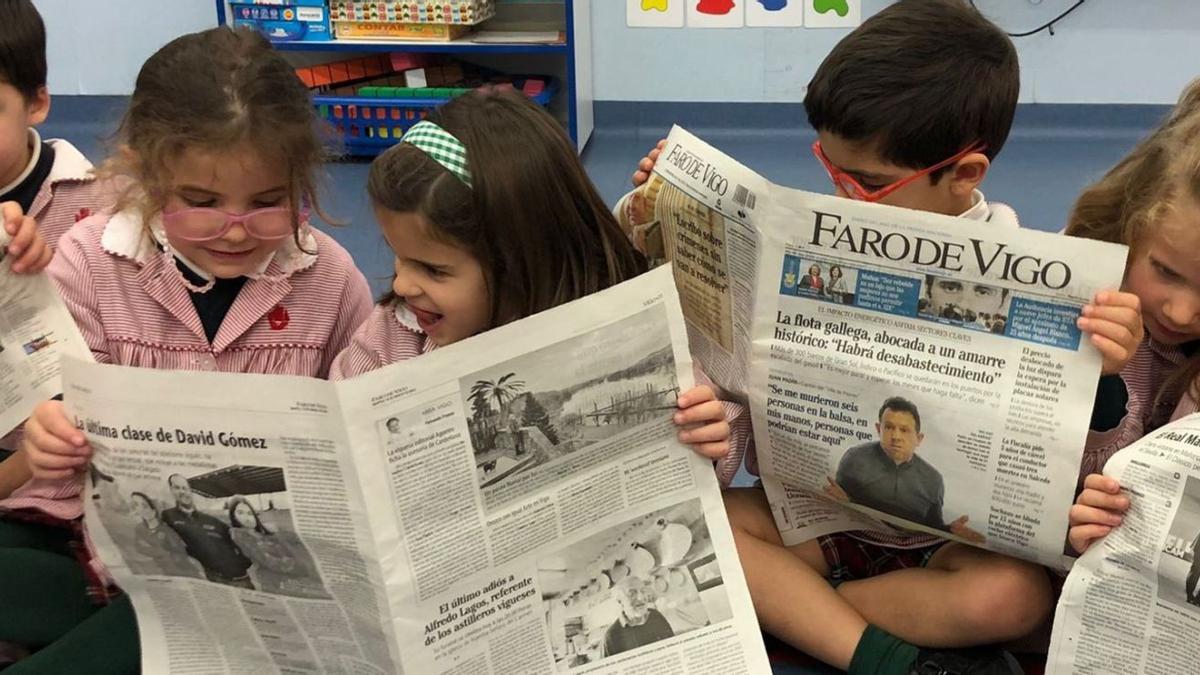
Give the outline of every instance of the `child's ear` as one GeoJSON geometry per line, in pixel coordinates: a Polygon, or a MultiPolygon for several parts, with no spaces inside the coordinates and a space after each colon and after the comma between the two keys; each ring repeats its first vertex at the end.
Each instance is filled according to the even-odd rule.
{"type": "Polygon", "coordinates": [[[976,152],[967,155],[953,166],[950,172],[951,183],[950,188],[953,194],[960,196],[969,196],[982,183],[990,166],[990,161],[984,153],[976,152]]]}
{"type": "Polygon", "coordinates": [[[41,124],[47,119],[50,108],[50,95],[47,87],[43,85],[39,87],[35,95],[27,101],[26,108],[28,126],[36,126],[41,124]]]}

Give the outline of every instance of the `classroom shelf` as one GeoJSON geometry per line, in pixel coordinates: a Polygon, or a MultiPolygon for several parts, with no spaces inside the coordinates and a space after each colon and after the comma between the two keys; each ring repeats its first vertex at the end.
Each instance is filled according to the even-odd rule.
{"type": "MultiPolygon", "coordinates": [[[[483,24],[486,30],[507,33],[527,31],[532,33],[559,32],[562,42],[496,42],[478,41],[478,32],[453,41],[404,41],[353,39],[314,41],[272,42],[277,50],[291,54],[298,65],[309,65],[322,54],[344,58],[347,53],[414,52],[459,55],[478,65],[498,71],[524,75],[543,74],[558,83],[556,95],[548,109],[558,118],[582,152],[593,131],[593,109],[590,18],[590,0],[550,0],[538,3],[497,1],[497,15],[483,24]]],[[[232,14],[228,0],[216,0],[217,20],[224,25],[232,14]]]]}

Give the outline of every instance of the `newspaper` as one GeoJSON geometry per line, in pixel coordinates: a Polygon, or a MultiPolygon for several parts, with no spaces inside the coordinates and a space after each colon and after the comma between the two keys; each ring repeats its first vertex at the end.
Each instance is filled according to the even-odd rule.
{"type": "Polygon", "coordinates": [[[101,558],[137,609],[145,672],[506,673],[768,673],[769,668],[711,464],[677,441],[672,416],[678,392],[693,385],[683,320],[668,268],[662,268],[610,290],[349,381],[334,383],[302,378],[128,369],[68,362],[64,371],[67,407],[96,449],[86,497],[86,525],[101,558]]]}
{"type": "Polygon", "coordinates": [[[815,194],[773,185],[682,129],[675,128],[656,165],[652,200],[664,256],[673,261],[678,286],[698,362],[724,387],[743,388],[750,402],[763,481],[785,544],[794,544],[836,531],[871,529],[889,537],[919,530],[1052,565],[1064,565],[1063,545],[1102,358],[1075,326],[1082,307],[1100,290],[1120,287],[1126,254],[1125,247],[1043,233],[815,194]]]}
{"type": "Polygon", "coordinates": [[[21,425],[39,402],[53,398],[61,393],[59,362],[64,354],[90,360],[91,353],[51,281],[45,274],[15,274],[5,259],[10,236],[0,227],[0,437],[21,425]]]}
{"type": "Polygon", "coordinates": [[[1105,466],[1104,474],[1116,478],[1132,502],[1122,524],[1104,539],[1097,542],[1077,561],[1066,581],[1055,616],[1047,673],[1088,675],[1142,673],[1160,675],[1189,675],[1196,672],[1200,657],[1200,537],[1200,414],[1195,414],[1160,429],[1114,455],[1105,466]]]}

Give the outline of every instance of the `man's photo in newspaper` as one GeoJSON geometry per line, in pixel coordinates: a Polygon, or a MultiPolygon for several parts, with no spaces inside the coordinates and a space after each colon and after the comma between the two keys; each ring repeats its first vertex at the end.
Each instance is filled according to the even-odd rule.
{"type": "Polygon", "coordinates": [[[853,306],[857,287],[858,270],[841,264],[820,260],[803,258],[791,255],[785,255],[780,290],[781,294],[808,297],[853,306]]]}
{"type": "Polygon", "coordinates": [[[1200,614],[1200,478],[1188,477],[1182,497],[1168,533],[1158,567],[1158,598],[1162,601],[1200,614]]]}
{"type": "Polygon", "coordinates": [[[177,472],[164,472],[154,479],[115,479],[93,468],[93,496],[99,514],[130,570],[135,574],[198,578],[239,588],[302,598],[328,598],[312,554],[296,534],[283,469],[276,467],[235,465],[200,473],[182,468],[177,472]]]}
{"type": "MultiPolygon", "coordinates": [[[[825,494],[835,500],[859,505],[930,528],[954,534],[974,543],[984,543],[985,535],[969,526],[970,517],[964,513],[947,510],[947,504],[967,504],[973,501],[970,491],[973,484],[967,474],[971,467],[957,456],[956,448],[959,441],[951,434],[964,427],[961,415],[938,415],[933,405],[923,409],[910,397],[895,395],[873,404],[866,399],[856,405],[859,410],[873,415],[874,438],[858,440],[870,435],[860,431],[853,439],[845,433],[842,447],[847,448],[836,459],[836,468],[833,474],[826,477],[825,494]],[[948,493],[959,498],[947,500],[948,493]],[[948,429],[952,419],[957,421],[948,429]]],[[[862,427],[860,419],[854,427],[862,427]]]]}
{"type": "MultiPolygon", "coordinates": [[[[461,379],[459,387],[468,412],[468,424],[478,483],[487,495],[517,477],[651,423],[669,423],[679,393],[671,341],[666,322],[651,320],[647,313],[663,311],[661,307],[654,307],[600,330],[563,341],[461,379]]],[[[605,454],[589,453],[596,463],[605,461],[605,454]]],[[[664,436],[674,432],[663,426],[664,436]]],[[[541,485],[530,482],[531,489],[541,485]]]]}
{"type": "Polygon", "coordinates": [[[539,579],[554,656],[559,670],[582,666],[732,618],[731,608],[699,499],[645,514],[605,530],[544,557],[538,562],[539,579]]]}
{"type": "Polygon", "coordinates": [[[1000,287],[956,279],[927,275],[921,289],[918,301],[918,315],[923,318],[935,320],[1002,335],[1007,325],[1010,299],[1008,290],[1000,287]]]}

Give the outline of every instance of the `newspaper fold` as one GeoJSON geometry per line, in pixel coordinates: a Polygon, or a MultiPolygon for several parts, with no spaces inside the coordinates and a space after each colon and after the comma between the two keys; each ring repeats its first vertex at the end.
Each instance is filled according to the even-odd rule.
{"type": "Polygon", "coordinates": [[[696,360],[732,397],[750,402],[763,481],[785,543],[794,544],[836,531],[871,530],[888,542],[914,541],[911,531],[951,538],[1050,565],[1064,566],[1063,545],[1102,358],[1075,325],[1081,309],[1099,290],[1119,288],[1127,249],[1115,245],[809,193],[774,185],[678,126],[671,133],[639,202],[648,223],[632,228],[633,237],[672,261],[696,360]]]}
{"type": "Polygon", "coordinates": [[[607,672],[767,673],[769,669],[711,464],[677,441],[672,419],[678,392],[692,386],[691,362],[670,270],[664,267],[613,289],[352,380],[335,383],[292,377],[173,372],[65,363],[66,405],[96,449],[86,500],[86,526],[104,562],[137,610],[145,672],[498,673],[607,672]]]}
{"type": "Polygon", "coordinates": [[[1132,503],[1121,525],[1105,538],[1097,542],[1077,561],[1068,577],[1058,605],[1046,672],[1051,675],[1148,674],[1195,673],[1200,657],[1200,541],[1200,413],[1161,428],[1111,457],[1103,473],[1117,479],[1132,503]]]}

